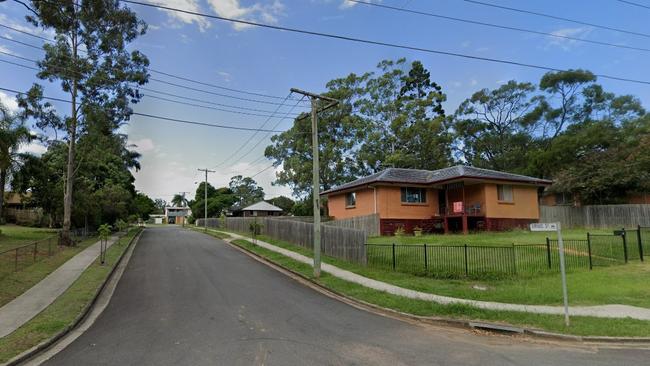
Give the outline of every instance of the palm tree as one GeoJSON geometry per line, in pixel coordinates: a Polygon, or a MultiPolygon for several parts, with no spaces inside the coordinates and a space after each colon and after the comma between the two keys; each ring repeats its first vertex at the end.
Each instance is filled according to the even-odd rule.
{"type": "Polygon", "coordinates": [[[183,196],[185,195],[177,194],[176,194],[171,201],[172,204],[177,207],[183,207],[187,206],[188,202],[188,200],[183,196]]]}
{"type": "Polygon", "coordinates": [[[0,221],[4,221],[4,199],[5,187],[7,183],[7,179],[11,171],[15,168],[19,161],[19,149],[22,144],[31,142],[34,138],[28,128],[24,126],[22,118],[13,114],[0,102],[0,221]]]}

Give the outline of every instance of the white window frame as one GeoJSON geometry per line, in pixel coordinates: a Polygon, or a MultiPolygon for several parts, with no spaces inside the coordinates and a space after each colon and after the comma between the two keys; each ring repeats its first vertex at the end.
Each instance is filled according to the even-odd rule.
{"type": "Polygon", "coordinates": [[[510,203],[514,202],[514,189],[512,185],[504,184],[497,184],[497,198],[499,202],[506,202],[510,203]]]}

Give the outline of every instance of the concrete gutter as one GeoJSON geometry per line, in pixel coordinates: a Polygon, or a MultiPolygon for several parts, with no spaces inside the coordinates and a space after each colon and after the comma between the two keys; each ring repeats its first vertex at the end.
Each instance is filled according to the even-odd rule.
{"type": "Polygon", "coordinates": [[[129,260],[135,246],[141,235],[146,230],[142,230],[130,240],[127,247],[113,266],[109,274],[95,293],[91,301],[84,307],[82,311],[71,324],[50,338],[16,356],[0,366],[15,366],[23,363],[32,365],[38,365],[51,357],[60,350],[55,348],[62,343],[69,344],[80,335],[80,333],[70,340],[65,337],[79,327],[84,331],[91,325],[107,305],[118,282],[129,260]],[[47,354],[50,349],[57,350],[52,354],[47,354]],[[40,354],[45,354],[46,358],[40,359],[40,354]],[[100,296],[103,297],[100,305],[100,296]],[[83,327],[79,326],[83,323],[83,327]]]}

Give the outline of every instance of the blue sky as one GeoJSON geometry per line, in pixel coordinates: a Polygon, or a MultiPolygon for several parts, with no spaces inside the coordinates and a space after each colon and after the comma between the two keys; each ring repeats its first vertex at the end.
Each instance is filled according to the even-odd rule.
{"type": "MultiPolygon", "coordinates": [[[[380,60],[404,57],[410,60],[421,60],[447,95],[446,110],[451,114],[460,102],[481,88],[495,88],[509,79],[536,82],[544,72],[519,67],[346,42],[253,27],[247,27],[139,6],[130,5],[149,25],[149,32],[131,45],[148,55],[153,69],[232,88],[285,97],[291,87],[318,92],[324,91],[326,81],[352,73],[371,71],[380,60]]],[[[421,47],[563,68],[585,68],[597,73],[648,80],[649,53],[503,30],[396,12],[337,0],[145,0],[152,3],[223,16],[421,47]]],[[[141,171],[135,173],[137,189],[152,196],[170,200],[173,194],[182,191],[195,192],[197,181],[204,179],[196,168],[213,167],[222,162],[251,137],[252,132],[221,130],[213,128],[183,125],[134,116],[126,130],[131,141],[143,155],[141,171]]],[[[576,24],[485,7],[459,0],[382,0],[383,4],[523,28],[650,49],[650,39],[576,24]]],[[[522,8],[639,32],[646,32],[650,11],[611,0],[585,1],[529,0],[484,0],[496,4],[522,8]]],[[[145,97],[134,111],[190,120],[257,128],[265,121],[264,117],[242,115],[182,105],[145,97]]],[[[221,165],[208,177],[211,184],[222,187],[235,174],[251,175],[269,166],[270,162],[261,158],[268,139],[252,148],[264,134],[258,134],[238,155],[221,165]]],[[[146,88],[219,103],[272,111],[277,105],[238,100],[182,89],[152,81],[146,88]]],[[[0,63],[0,86],[25,91],[35,80],[34,71],[0,63]]],[[[621,94],[634,94],[646,105],[650,105],[650,85],[600,80],[607,90],[621,94]]],[[[13,2],[0,3],[0,23],[30,29],[24,19],[25,9],[13,2]]],[[[269,169],[255,177],[270,197],[290,193],[287,187],[270,186],[276,171],[269,169]]],[[[0,39],[0,50],[31,58],[40,58],[40,51],[0,39]]],[[[274,102],[282,100],[248,96],[184,82],[153,74],[155,78],[230,95],[274,102]]],[[[0,35],[38,45],[38,40],[0,28],[0,35]]],[[[46,85],[46,95],[62,96],[54,85],[46,85]]],[[[13,96],[5,92],[0,97],[11,106],[13,96]]],[[[288,119],[279,124],[278,129],[287,129],[292,121],[288,119]]],[[[25,149],[41,153],[44,147],[33,145],[25,149]]],[[[0,59],[16,61],[0,53],[0,59]]]]}

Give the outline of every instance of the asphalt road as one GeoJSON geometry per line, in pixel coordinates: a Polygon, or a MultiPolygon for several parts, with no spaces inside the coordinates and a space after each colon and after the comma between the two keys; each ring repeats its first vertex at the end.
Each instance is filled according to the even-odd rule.
{"type": "Polygon", "coordinates": [[[601,349],[542,344],[499,336],[478,335],[462,330],[411,324],[363,311],[323,295],[254,260],[223,242],[199,233],[172,227],[146,229],[108,307],[89,330],[45,364],[50,365],[489,365],[649,365],[650,350],[601,349]]]}

